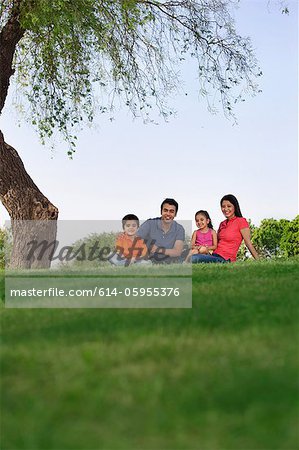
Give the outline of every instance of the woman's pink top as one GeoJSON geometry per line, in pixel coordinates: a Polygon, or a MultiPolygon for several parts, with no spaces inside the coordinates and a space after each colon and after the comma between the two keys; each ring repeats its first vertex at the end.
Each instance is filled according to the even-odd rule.
{"type": "Polygon", "coordinates": [[[218,243],[217,247],[213,252],[221,256],[226,260],[236,261],[237,252],[241,244],[243,238],[241,232],[242,229],[249,228],[249,225],[246,219],[242,217],[235,217],[230,220],[225,220],[221,222],[218,231],[218,243]]]}
{"type": "Polygon", "coordinates": [[[209,228],[208,232],[204,233],[199,230],[196,231],[196,236],[195,245],[198,246],[211,246],[213,245],[212,230],[213,229],[209,228]]]}

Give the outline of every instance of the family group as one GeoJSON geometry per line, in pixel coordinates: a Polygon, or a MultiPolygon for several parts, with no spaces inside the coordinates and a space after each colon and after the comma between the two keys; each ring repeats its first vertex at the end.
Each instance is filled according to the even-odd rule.
{"type": "Polygon", "coordinates": [[[213,227],[209,213],[204,210],[197,211],[195,215],[195,222],[198,229],[192,233],[191,248],[185,249],[185,231],[182,225],[174,220],[178,211],[178,204],[174,199],[166,198],[161,205],[161,217],[146,220],[140,227],[138,217],[133,214],[126,215],[122,220],[123,233],[118,236],[115,246],[115,251],[109,259],[111,264],[126,266],[132,264],[191,263],[227,263],[236,261],[238,250],[243,240],[254,259],[258,259],[258,254],[253,245],[250,238],[250,229],[247,221],[242,215],[237,197],[229,193],[221,199],[220,204],[225,220],[221,222],[217,234],[213,227]]]}

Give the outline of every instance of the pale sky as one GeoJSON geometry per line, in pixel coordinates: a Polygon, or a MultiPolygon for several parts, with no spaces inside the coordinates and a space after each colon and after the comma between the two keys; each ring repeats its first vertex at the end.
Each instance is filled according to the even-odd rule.
{"type": "MultiPolygon", "coordinates": [[[[242,35],[251,37],[263,74],[259,84],[263,92],[254,97],[248,97],[236,110],[238,125],[226,119],[221,111],[215,116],[208,112],[205,100],[197,95],[196,70],[189,62],[182,70],[187,97],[182,93],[170,102],[178,114],[167,123],[161,119],[159,125],[144,125],[142,120],[134,120],[124,108],[116,113],[113,123],[103,116],[97,116],[94,129],[86,129],[79,134],[77,151],[72,161],[67,158],[65,144],[58,145],[54,153],[46,146],[42,146],[31,126],[22,121],[20,127],[15,127],[18,117],[12,105],[12,94],[8,99],[1,121],[1,127],[6,141],[18,151],[28,172],[40,189],[60,210],[59,219],[102,220],[118,220],[128,213],[135,213],[142,219],[158,216],[161,202],[165,197],[174,197],[179,203],[178,218],[193,221],[195,212],[200,209],[208,209],[216,229],[223,218],[218,204],[223,194],[234,193],[239,200],[243,216],[258,225],[262,218],[293,219],[298,212],[298,146],[297,138],[298,116],[298,86],[297,82],[298,60],[298,48],[297,31],[298,21],[297,2],[289,0],[290,15],[282,15],[274,3],[269,7],[267,0],[241,1],[240,9],[235,13],[238,32],[242,35]]],[[[4,207],[0,204],[0,225],[9,217],[4,207]]]]}

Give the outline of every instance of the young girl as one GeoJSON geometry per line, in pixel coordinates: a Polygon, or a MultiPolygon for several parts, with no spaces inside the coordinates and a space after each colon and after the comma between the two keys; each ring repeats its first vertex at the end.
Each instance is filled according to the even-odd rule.
{"type": "Polygon", "coordinates": [[[208,254],[217,248],[217,235],[214,229],[212,224],[211,219],[207,211],[201,210],[195,213],[195,220],[198,230],[194,231],[192,235],[191,245],[191,249],[185,261],[185,263],[189,261],[192,255],[201,254],[208,254]]]}

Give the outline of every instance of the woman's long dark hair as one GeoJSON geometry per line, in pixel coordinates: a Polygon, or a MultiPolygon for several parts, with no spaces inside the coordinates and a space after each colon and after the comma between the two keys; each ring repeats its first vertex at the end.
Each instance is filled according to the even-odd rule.
{"type": "Polygon", "coordinates": [[[220,202],[221,207],[224,200],[228,201],[232,204],[234,205],[235,211],[235,216],[238,217],[243,217],[240,208],[239,203],[237,199],[234,195],[230,194],[223,196],[220,202]]]}
{"type": "Polygon", "coordinates": [[[195,215],[195,220],[196,218],[196,216],[200,214],[206,217],[207,220],[209,220],[208,227],[209,228],[213,229],[212,221],[211,220],[210,216],[208,212],[204,210],[201,210],[197,211],[195,215]]]}

